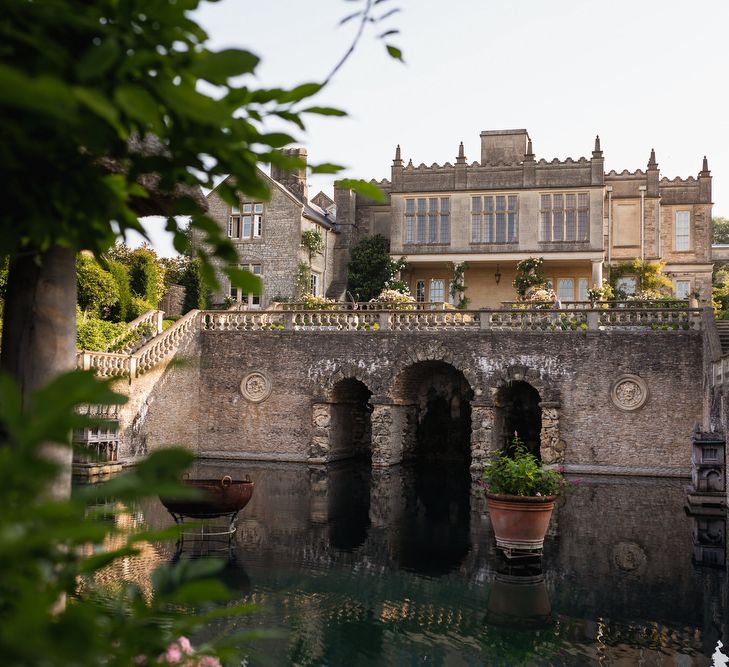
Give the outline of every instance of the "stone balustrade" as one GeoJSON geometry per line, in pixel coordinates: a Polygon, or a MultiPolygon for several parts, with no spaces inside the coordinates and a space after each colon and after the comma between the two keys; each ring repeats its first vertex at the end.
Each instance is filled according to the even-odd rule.
{"type": "Polygon", "coordinates": [[[642,329],[658,331],[674,331],[700,328],[700,309],[671,308],[629,309],[618,308],[570,309],[544,309],[530,308],[507,310],[328,310],[284,311],[207,311],[202,314],[201,327],[203,331],[290,331],[313,330],[338,331],[401,331],[469,329],[527,331],[578,331],[620,329],[642,329]]]}
{"type": "MultiPolygon", "coordinates": [[[[463,329],[493,331],[529,331],[552,332],[621,330],[681,331],[701,328],[701,310],[695,308],[639,308],[547,309],[532,308],[488,310],[353,310],[261,311],[257,310],[239,311],[191,311],[169,328],[149,341],[132,354],[82,351],[77,354],[77,368],[96,369],[101,377],[136,377],[146,372],[176,352],[182,342],[198,331],[332,331],[343,332],[422,331],[463,329]]],[[[721,366],[714,374],[722,375],[721,366]]],[[[725,372],[729,378],[729,361],[725,372]]]]}
{"type": "Polygon", "coordinates": [[[94,369],[97,375],[103,378],[112,378],[125,376],[129,376],[130,372],[130,355],[126,354],[92,351],[79,351],[77,354],[77,368],[84,370],[94,369]]]}
{"type": "MultiPolygon", "coordinates": [[[[162,332],[163,311],[159,310],[150,310],[128,323],[127,328],[124,333],[117,337],[109,343],[107,349],[112,350],[124,354],[130,354],[141,346],[139,337],[135,337],[122,346],[116,349],[122,341],[129,337],[132,332],[139,329],[144,329],[149,330],[152,336],[156,336],[162,332]]],[[[142,346],[148,338],[147,331],[140,331],[144,338],[141,342],[142,346]]]]}
{"type": "Polygon", "coordinates": [[[200,311],[192,310],[159,335],[155,337],[131,355],[131,363],[130,372],[132,377],[140,375],[154,367],[176,351],[182,343],[192,334],[198,331],[197,322],[200,311]]]}

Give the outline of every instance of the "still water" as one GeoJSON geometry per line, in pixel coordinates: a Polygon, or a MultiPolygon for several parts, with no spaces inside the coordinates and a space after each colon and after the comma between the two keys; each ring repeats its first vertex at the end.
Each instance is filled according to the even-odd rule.
{"type": "MultiPolygon", "coordinates": [[[[262,611],[207,629],[208,638],[247,628],[279,629],[281,637],[256,641],[248,665],[698,665],[725,664],[716,646],[729,640],[728,580],[725,562],[726,516],[686,512],[685,480],[589,477],[557,507],[541,559],[508,562],[497,551],[481,489],[471,486],[465,469],[397,467],[381,471],[355,464],[310,468],[302,464],[199,464],[194,477],[251,476],[257,485],[252,500],[239,516],[229,555],[226,544],[186,540],[179,557],[194,557],[222,546],[221,554],[231,558],[222,576],[240,601],[256,602],[262,611]]],[[[175,557],[174,544],[151,545],[143,558],[127,565],[123,576],[143,582],[152,566],[175,557]]],[[[156,528],[172,522],[160,503],[150,502],[142,508],[143,521],[156,528]]]]}

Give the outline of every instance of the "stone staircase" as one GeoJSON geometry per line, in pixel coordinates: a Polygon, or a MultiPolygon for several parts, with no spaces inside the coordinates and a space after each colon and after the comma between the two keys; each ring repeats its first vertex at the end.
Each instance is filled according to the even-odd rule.
{"type": "Polygon", "coordinates": [[[727,354],[729,351],[729,320],[716,320],[716,327],[718,332],[721,345],[722,354],[727,354]]]}

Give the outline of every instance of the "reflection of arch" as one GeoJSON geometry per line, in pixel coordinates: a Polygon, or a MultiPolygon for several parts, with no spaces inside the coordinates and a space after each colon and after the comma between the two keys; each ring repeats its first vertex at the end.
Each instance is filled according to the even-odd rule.
{"type": "Polygon", "coordinates": [[[401,370],[392,386],[390,396],[395,404],[394,408],[405,412],[405,418],[401,420],[403,457],[409,458],[470,461],[471,408],[470,403],[474,393],[464,373],[450,364],[440,360],[426,360],[417,362],[401,370]]]}
{"type": "Polygon", "coordinates": [[[495,400],[497,411],[495,423],[495,444],[501,449],[511,450],[515,432],[519,437],[528,451],[540,458],[542,419],[540,403],[541,399],[538,391],[530,384],[524,381],[514,381],[503,385],[498,389],[495,400]]]}

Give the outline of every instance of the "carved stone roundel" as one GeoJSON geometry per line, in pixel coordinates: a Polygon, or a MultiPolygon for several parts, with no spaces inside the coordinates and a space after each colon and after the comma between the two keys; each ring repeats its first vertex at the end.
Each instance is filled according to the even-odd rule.
{"type": "Polygon", "coordinates": [[[240,386],[243,397],[252,402],[260,402],[266,399],[270,395],[272,388],[271,383],[267,376],[257,370],[246,375],[241,382],[240,386]]]}
{"type": "Polygon", "coordinates": [[[611,396],[613,403],[620,409],[627,411],[637,410],[644,405],[648,397],[648,389],[644,380],[636,375],[626,374],[618,378],[612,387],[611,396]]]}

